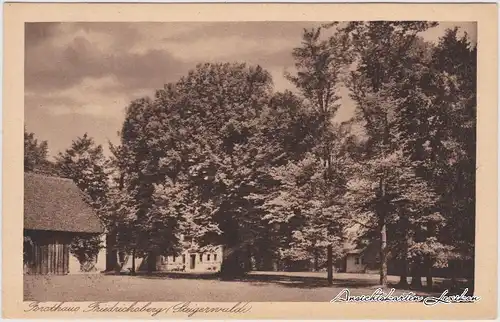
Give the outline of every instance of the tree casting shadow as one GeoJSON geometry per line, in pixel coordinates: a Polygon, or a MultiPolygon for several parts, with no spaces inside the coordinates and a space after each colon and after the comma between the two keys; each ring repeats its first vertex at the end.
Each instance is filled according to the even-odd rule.
{"type": "MultiPolygon", "coordinates": [[[[329,285],[326,277],[302,276],[292,276],[284,274],[260,274],[255,271],[251,274],[247,274],[240,276],[223,276],[219,273],[194,273],[172,272],[161,272],[149,273],[137,272],[136,278],[155,279],[178,279],[201,280],[209,280],[225,282],[244,282],[256,286],[276,285],[287,288],[300,288],[304,289],[327,288],[347,288],[351,289],[366,288],[371,288],[375,289],[378,284],[378,280],[374,280],[363,278],[348,278],[336,279],[334,274],[333,285],[329,285]]],[[[427,289],[426,287],[416,288],[404,288],[397,284],[389,284],[388,287],[403,291],[412,291],[418,293],[437,295],[441,294],[444,290],[448,290],[450,294],[462,293],[465,288],[469,289],[468,295],[471,295],[473,291],[473,281],[459,282],[453,284],[448,280],[434,283],[432,290],[427,289]]]]}
{"type": "Polygon", "coordinates": [[[252,272],[252,274],[246,274],[242,276],[234,276],[232,277],[222,276],[218,273],[191,273],[169,272],[165,272],[145,273],[139,272],[135,275],[137,278],[154,279],[178,279],[201,280],[211,280],[225,282],[244,282],[259,286],[274,284],[284,287],[309,289],[334,287],[339,288],[367,288],[376,286],[378,281],[373,281],[359,278],[341,279],[333,279],[333,285],[329,285],[327,279],[323,277],[303,276],[295,276],[276,274],[260,274],[257,272],[252,272]]]}

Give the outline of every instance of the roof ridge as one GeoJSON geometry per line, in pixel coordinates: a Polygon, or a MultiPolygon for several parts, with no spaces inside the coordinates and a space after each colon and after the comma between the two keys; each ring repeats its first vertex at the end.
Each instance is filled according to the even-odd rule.
{"type": "Polygon", "coordinates": [[[71,179],[58,176],[41,173],[34,171],[27,171],[29,172],[24,172],[25,175],[35,176],[49,178],[47,179],[52,179],[57,180],[75,182],[71,179]]]}

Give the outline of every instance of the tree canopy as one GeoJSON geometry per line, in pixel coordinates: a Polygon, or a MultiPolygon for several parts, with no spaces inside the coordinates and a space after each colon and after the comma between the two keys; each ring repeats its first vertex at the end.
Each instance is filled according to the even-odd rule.
{"type": "MultiPolygon", "coordinates": [[[[275,92],[271,75],[264,68],[243,63],[206,63],[197,65],[178,81],[167,84],[153,96],[132,101],[127,107],[118,145],[110,144],[111,158],[104,157],[102,147],[86,134],[73,142],[70,148],[58,155],[54,164],[58,174],[73,179],[101,215],[111,236],[109,248],[150,258],[179,252],[181,236],[193,238],[202,250],[216,244],[224,245],[223,276],[237,275],[252,269],[294,269],[298,263],[314,261],[314,270],[323,266],[327,248],[339,260],[346,251],[347,230],[357,226],[359,246],[367,239],[379,243],[380,284],[387,284],[387,263],[391,258],[398,262],[402,285],[406,283],[406,275],[409,271],[417,287],[421,276],[432,277],[432,267],[443,266],[453,259],[473,259],[475,239],[476,47],[457,29],[447,30],[437,43],[425,41],[420,34],[438,24],[427,22],[379,22],[330,24],[303,32],[302,41],[292,52],[295,69],[284,76],[295,86],[294,91],[275,92]],[[354,105],[354,113],[348,121],[339,123],[334,120],[347,99],[354,105]],[[341,97],[342,88],[350,97],[341,97]]],[[[47,165],[48,144],[25,131],[25,172],[47,165]]]]}

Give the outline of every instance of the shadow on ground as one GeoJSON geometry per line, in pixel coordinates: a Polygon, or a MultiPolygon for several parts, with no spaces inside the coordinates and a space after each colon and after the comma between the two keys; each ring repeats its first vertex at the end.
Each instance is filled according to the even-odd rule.
{"type": "MultiPolygon", "coordinates": [[[[419,288],[414,289],[417,291],[424,291],[431,294],[441,295],[444,291],[448,291],[447,296],[458,294],[458,295],[462,294],[466,290],[467,290],[464,295],[470,296],[474,295],[474,280],[463,280],[452,282],[452,279],[440,279],[442,280],[434,281],[433,285],[432,290],[424,286],[419,288]]],[[[392,288],[404,290],[410,289],[412,288],[404,288],[397,284],[389,284],[388,286],[392,288]]]]}
{"type": "MultiPolygon", "coordinates": [[[[171,272],[137,273],[136,277],[148,279],[181,279],[210,280],[226,282],[246,282],[252,285],[259,286],[274,284],[284,287],[309,289],[320,288],[332,288],[330,287],[355,289],[360,288],[371,288],[375,289],[379,285],[378,280],[367,278],[355,278],[357,277],[336,279],[334,275],[333,285],[329,285],[326,277],[306,276],[296,276],[284,274],[265,274],[254,271],[250,274],[229,279],[223,278],[217,273],[187,273],[171,272]]],[[[473,291],[473,281],[466,282],[462,281],[454,284],[449,280],[441,280],[435,281],[432,290],[430,290],[424,286],[420,288],[412,289],[404,288],[394,283],[387,285],[391,288],[403,291],[405,290],[428,294],[441,294],[444,290],[448,290],[452,294],[461,293],[467,287],[469,290],[468,294],[471,295],[473,291]]]]}

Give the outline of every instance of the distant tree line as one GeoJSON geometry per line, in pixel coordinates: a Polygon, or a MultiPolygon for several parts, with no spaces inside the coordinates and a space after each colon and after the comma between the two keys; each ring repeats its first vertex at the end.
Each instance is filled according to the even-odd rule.
{"type": "Polygon", "coordinates": [[[296,91],[274,92],[271,75],[259,66],[249,66],[243,63],[208,63],[198,65],[185,76],[157,91],[154,97],[135,100],[127,107],[118,145],[110,144],[111,158],[104,157],[102,148],[86,135],[77,139],[52,162],[47,162],[47,142],[37,142],[32,133],[25,133],[25,172],[40,169],[73,179],[82,191],[86,192],[107,227],[110,256],[116,259],[118,252],[153,259],[149,266],[153,270],[155,256],[173,254],[179,251],[180,234],[192,236],[202,247],[217,243],[225,247],[221,276],[234,277],[252,269],[271,269],[275,258],[287,263],[312,259],[316,270],[324,264],[328,248],[334,259],[342,258],[347,228],[358,226],[360,245],[366,238],[380,244],[380,284],[387,285],[387,261],[391,258],[401,263],[401,285],[407,286],[406,271],[411,273],[413,287],[419,287],[423,276],[432,284],[431,267],[442,266],[454,259],[473,259],[475,242],[476,52],[467,35],[459,36],[458,29],[447,30],[437,43],[425,42],[420,34],[438,23],[414,22],[353,22],[345,24],[332,24],[304,32],[302,42],[293,52],[296,72],[285,76],[296,86],[296,91]],[[340,88],[346,88],[355,109],[353,118],[340,124],[333,121],[341,105],[340,88]],[[324,29],[336,29],[332,36],[325,36],[324,29]]]}

